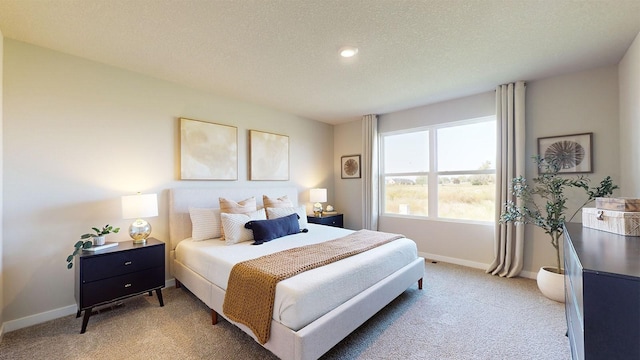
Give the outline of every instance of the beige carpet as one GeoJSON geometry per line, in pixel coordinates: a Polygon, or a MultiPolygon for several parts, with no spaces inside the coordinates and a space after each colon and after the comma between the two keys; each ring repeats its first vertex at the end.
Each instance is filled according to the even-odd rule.
{"type": "MultiPolygon", "coordinates": [[[[535,281],[527,279],[505,279],[488,275],[482,271],[443,263],[427,263],[424,289],[420,292],[415,285],[322,357],[326,359],[522,359],[565,360],[570,358],[563,305],[544,298],[536,288],[535,281]]],[[[234,326],[223,320],[212,327],[208,308],[183,288],[163,289],[165,307],[159,308],[156,297],[139,296],[125,301],[123,306],[108,309],[90,318],[86,334],[79,334],[81,320],[73,315],[5,334],[0,345],[0,359],[275,359],[275,357],[234,326]]]]}

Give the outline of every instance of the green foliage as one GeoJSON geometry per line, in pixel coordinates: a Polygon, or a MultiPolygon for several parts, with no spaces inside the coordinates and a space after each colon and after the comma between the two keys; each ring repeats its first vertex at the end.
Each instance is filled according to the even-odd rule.
{"type": "Polygon", "coordinates": [[[92,227],[92,230],[94,230],[95,234],[91,233],[88,233],[81,235],[81,239],[87,239],[89,238],[103,236],[112,233],[118,233],[120,229],[121,228],[114,228],[108,224],[101,229],[100,229],[96,227],[92,227]]]}
{"type": "Polygon", "coordinates": [[[590,179],[581,174],[573,178],[561,177],[560,168],[557,164],[547,162],[539,156],[535,156],[534,160],[541,171],[539,176],[532,179],[533,186],[529,185],[523,175],[512,179],[512,194],[517,198],[516,202],[510,201],[506,202],[500,218],[500,223],[532,224],[541,228],[545,233],[550,235],[552,245],[556,251],[557,269],[558,274],[561,268],[559,240],[563,230],[563,226],[566,221],[565,210],[567,210],[567,198],[564,193],[567,188],[575,188],[584,190],[587,199],[573,214],[568,221],[571,221],[582,208],[599,197],[607,197],[612,195],[614,190],[618,188],[609,176],[603,179],[597,187],[589,187],[590,179]]]}
{"type": "Polygon", "coordinates": [[[114,228],[108,224],[101,229],[95,227],[91,227],[95,234],[89,233],[81,235],[81,240],[76,242],[74,245],[74,249],[73,253],[66,258],[67,264],[67,269],[71,269],[73,266],[73,260],[76,255],[84,249],[90,248],[93,244],[92,240],[88,240],[84,241],[86,239],[102,236],[112,233],[118,233],[120,230],[120,228],[114,228]]]}

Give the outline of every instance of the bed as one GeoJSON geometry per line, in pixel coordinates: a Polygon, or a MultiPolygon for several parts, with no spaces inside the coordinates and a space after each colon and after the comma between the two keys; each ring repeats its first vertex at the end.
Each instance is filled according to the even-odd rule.
{"type": "Polygon", "coordinates": [[[177,285],[184,285],[211,309],[212,323],[216,324],[218,316],[225,317],[281,359],[296,360],[317,359],[408,288],[415,285],[421,288],[424,271],[424,259],[418,257],[414,242],[405,238],[392,241],[367,251],[319,268],[307,271],[277,283],[269,336],[267,342],[261,343],[249,327],[226,317],[223,311],[227,280],[234,263],[304,244],[313,244],[349,235],[354,231],[307,223],[308,232],[289,235],[255,247],[251,242],[242,242],[229,246],[217,239],[200,241],[193,241],[191,220],[189,210],[195,208],[218,208],[218,198],[240,200],[255,197],[258,207],[262,207],[263,195],[274,198],[286,197],[294,204],[298,204],[298,188],[280,188],[263,188],[235,189],[217,188],[178,188],[169,190],[170,267],[177,285]],[[318,294],[332,294],[332,296],[318,296],[318,294]]]}

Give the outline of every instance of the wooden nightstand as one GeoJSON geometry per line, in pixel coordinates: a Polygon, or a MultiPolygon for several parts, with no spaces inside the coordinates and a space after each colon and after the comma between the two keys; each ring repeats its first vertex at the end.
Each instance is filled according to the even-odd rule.
{"type": "Polygon", "coordinates": [[[145,244],[135,244],[131,241],[118,242],[118,246],[94,252],[84,251],[75,258],[75,297],[78,305],[77,318],[84,311],[81,333],[85,332],[93,308],[102,305],[147,292],[152,296],[152,290],[156,291],[160,306],[164,306],[161,290],[165,283],[165,244],[154,238],[148,238],[145,244]]]}
{"type": "Polygon", "coordinates": [[[343,228],[344,227],[343,222],[343,214],[337,214],[333,215],[326,215],[321,217],[311,216],[307,216],[307,221],[310,223],[325,225],[343,228]]]}

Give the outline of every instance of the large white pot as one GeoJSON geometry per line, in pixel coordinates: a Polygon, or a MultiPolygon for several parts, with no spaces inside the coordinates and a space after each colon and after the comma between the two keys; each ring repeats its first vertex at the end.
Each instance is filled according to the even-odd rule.
{"type": "Polygon", "coordinates": [[[546,267],[541,267],[537,276],[537,285],[541,292],[548,298],[555,301],[563,303],[565,302],[564,284],[564,272],[561,268],[561,273],[559,274],[554,271],[555,267],[548,266],[546,267]]]}

